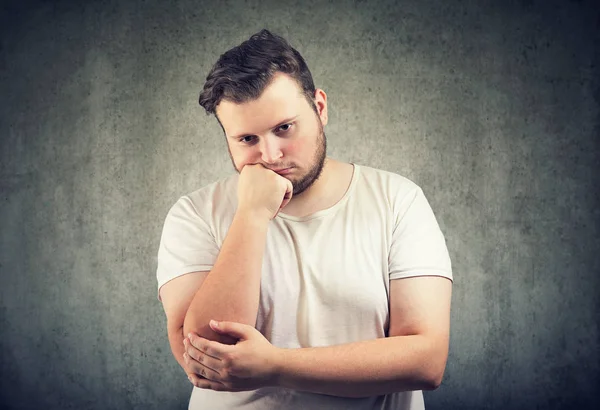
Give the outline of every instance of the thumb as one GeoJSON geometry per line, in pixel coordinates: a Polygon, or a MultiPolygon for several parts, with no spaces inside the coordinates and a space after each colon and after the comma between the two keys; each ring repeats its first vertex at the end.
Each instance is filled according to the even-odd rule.
{"type": "Polygon", "coordinates": [[[218,333],[223,334],[227,334],[236,338],[244,340],[248,338],[250,332],[253,328],[251,326],[241,323],[224,321],[218,322],[214,320],[210,320],[210,325],[211,329],[218,333]]]}

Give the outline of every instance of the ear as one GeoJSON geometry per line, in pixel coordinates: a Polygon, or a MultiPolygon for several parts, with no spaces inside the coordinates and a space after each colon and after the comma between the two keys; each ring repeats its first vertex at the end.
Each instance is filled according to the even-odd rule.
{"type": "Polygon", "coordinates": [[[314,102],[320,119],[323,126],[327,125],[328,120],[327,103],[327,96],[325,92],[321,89],[316,89],[315,93],[314,102]]]}

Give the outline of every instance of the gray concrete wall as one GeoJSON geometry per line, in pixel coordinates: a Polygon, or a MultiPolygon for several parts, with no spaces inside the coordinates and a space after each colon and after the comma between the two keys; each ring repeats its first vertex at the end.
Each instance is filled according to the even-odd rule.
{"type": "Polygon", "coordinates": [[[595,408],[600,402],[594,391],[599,381],[598,277],[599,273],[598,155],[599,93],[598,69],[599,15],[590,1],[435,1],[223,2],[137,0],[72,2],[5,2],[1,10],[0,111],[1,164],[0,171],[0,309],[1,407],[15,409],[184,409],[192,387],[170,354],[162,308],[156,297],[156,256],[164,215],[179,196],[233,172],[218,123],[198,106],[197,98],[209,69],[221,53],[265,27],[287,38],[306,58],[317,85],[329,94],[330,122],[326,129],[331,157],[389,170],[409,177],[424,188],[446,236],[455,273],[450,354],[444,383],[439,390],[424,394],[429,409],[532,409],[595,408]]]}

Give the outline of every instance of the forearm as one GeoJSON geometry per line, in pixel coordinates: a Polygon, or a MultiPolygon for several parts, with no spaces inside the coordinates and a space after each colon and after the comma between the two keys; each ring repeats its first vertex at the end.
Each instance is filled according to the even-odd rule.
{"type": "Polygon", "coordinates": [[[222,321],[232,321],[255,326],[259,302],[261,273],[263,256],[265,250],[268,221],[255,217],[251,214],[237,212],[233,220],[214,266],[195,295],[186,313],[183,329],[185,336],[192,330],[205,338],[231,344],[235,342],[232,338],[217,334],[211,330],[208,324],[211,319],[222,321]]]}
{"type": "Polygon", "coordinates": [[[326,347],[289,349],[280,349],[277,363],[279,376],[278,385],[287,388],[344,397],[363,397],[379,395],[402,391],[435,389],[441,381],[446,361],[447,349],[439,342],[435,342],[430,338],[419,335],[384,338],[326,347]]]}
{"type": "Polygon", "coordinates": [[[182,328],[177,332],[172,332],[168,334],[169,343],[173,354],[178,363],[187,374],[188,372],[183,356],[185,349],[183,343],[184,338],[182,328]]]}

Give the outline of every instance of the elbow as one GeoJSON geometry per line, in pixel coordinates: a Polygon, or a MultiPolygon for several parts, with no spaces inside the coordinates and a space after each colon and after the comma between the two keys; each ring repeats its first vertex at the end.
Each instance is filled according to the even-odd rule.
{"type": "Polygon", "coordinates": [[[182,328],[184,339],[186,336],[187,338],[189,333],[194,333],[201,337],[206,338],[210,338],[207,336],[210,336],[209,332],[211,331],[209,327],[206,325],[202,325],[198,326],[195,324],[188,323],[184,323],[184,325],[182,328]]]}
{"type": "Polygon", "coordinates": [[[220,334],[215,332],[211,329],[208,321],[200,320],[195,320],[195,318],[191,317],[189,310],[185,317],[182,329],[184,338],[190,333],[194,333],[201,337],[209,340],[218,342],[224,344],[233,345],[237,343],[237,339],[227,335],[220,334]]]}
{"type": "Polygon", "coordinates": [[[422,369],[422,380],[424,385],[422,390],[427,390],[431,391],[439,388],[443,380],[448,356],[448,345],[446,341],[444,344],[433,343],[427,354],[426,364],[422,369]]]}
{"type": "Polygon", "coordinates": [[[202,326],[198,326],[196,322],[189,316],[191,316],[189,310],[185,315],[182,327],[184,338],[191,332],[196,333],[201,336],[204,332],[204,329],[202,329],[202,326]]]}
{"type": "Polygon", "coordinates": [[[440,387],[443,377],[443,371],[441,372],[436,373],[438,374],[433,374],[428,377],[424,380],[424,385],[422,389],[423,390],[431,391],[435,390],[440,387]]]}
{"type": "Polygon", "coordinates": [[[427,390],[431,391],[439,388],[442,382],[445,370],[446,361],[445,359],[437,364],[430,366],[427,370],[423,376],[423,386],[422,390],[427,390]]]}
{"type": "Polygon", "coordinates": [[[190,333],[195,333],[202,337],[207,338],[207,337],[211,331],[210,326],[206,323],[202,323],[202,321],[197,320],[193,316],[189,310],[185,316],[182,328],[184,337],[186,337],[190,333]]]}

